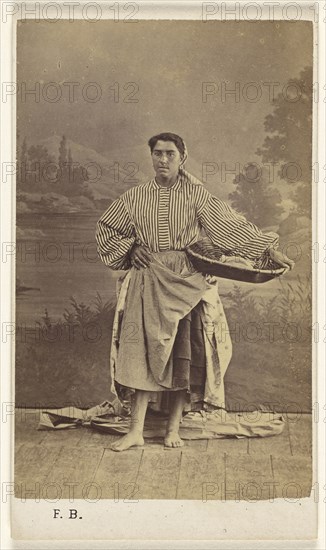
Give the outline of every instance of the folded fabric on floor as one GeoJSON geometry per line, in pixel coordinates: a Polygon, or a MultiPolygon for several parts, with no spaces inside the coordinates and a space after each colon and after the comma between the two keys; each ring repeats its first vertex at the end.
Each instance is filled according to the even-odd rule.
{"type": "MultiPolygon", "coordinates": [[[[181,438],[189,440],[204,439],[258,437],[268,437],[282,433],[285,423],[281,413],[258,410],[247,412],[228,412],[223,409],[219,409],[211,412],[202,411],[198,412],[189,412],[183,417],[180,429],[181,438]]],[[[130,420],[128,416],[116,413],[114,405],[107,401],[98,406],[85,411],[74,407],[69,407],[61,409],[42,412],[38,429],[64,429],[82,426],[89,426],[94,429],[106,433],[116,435],[122,435],[128,432],[130,420]]],[[[166,418],[149,414],[146,418],[144,432],[144,438],[162,438],[165,434],[166,418]]]]}
{"type": "MultiPolygon", "coordinates": [[[[187,413],[183,419],[180,428],[180,438],[189,440],[206,439],[256,437],[266,437],[281,434],[284,428],[284,419],[281,414],[272,412],[254,411],[247,413],[241,413],[227,412],[220,408],[219,410],[211,412],[204,411],[187,413]]],[[[123,417],[107,415],[101,418],[94,418],[91,422],[91,427],[100,431],[112,434],[126,434],[129,430],[129,418],[123,417]]],[[[167,420],[161,418],[148,416],[145,421],[144,436],[146,438],[164,437],[166,424],[167,420]]]]}
{"type": "Polygon", "coordinates": [[[40,415],[40,419],[37,430],[49,429],[52,430],[76,428],[83,425],[90,425],[91,419],[103,415],[110,413],[111,415],[116,413],[116,410],[113,404],[108,401],[105,401],[101,404],[85,410],[72,406],[65,407],[57,409],[53,409],[41,411],[40,415]]]}

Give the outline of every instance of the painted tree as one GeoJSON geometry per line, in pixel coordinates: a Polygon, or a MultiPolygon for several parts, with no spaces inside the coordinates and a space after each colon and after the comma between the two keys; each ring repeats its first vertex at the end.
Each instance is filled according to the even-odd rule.
{"type": "Polygon", "coordinates": [[[93,198],[93,194],[87,184],[89,178],[86,171],[83,167],[73,161],[73,157],[71,147],[67,147],[67,141],[65,136],[63,135],[60,143],[59,152],[59,162],[58,181],[56,185],[56,191],[68,197],[79,196],[85,196],[92,200],[93,198]]]}
{"type": "Polygon", "coordinates": [[[65,135],[63,135],[60,143],[59,152],[59,166],[61,169],[65,167],[66,167],[67,163],[68,152],[67,149],[67,143],[65,135]]]}
{"type": "Polygon", "coordinates": [[[269,184],[269,176],[266,168],[263,169],[254,163],[250,163],[245,168],[241,174],[237,175],[233,183],[236,187],[235,191],[229,194],[232,207],[245,215],[248,220],[260,226],[265,227],[277,224],[284,209],[281,205],[281,196],[279,192],[276,188],[269,184]]]}
{"type": "Polygon", "coordinates": [[[313,80],[312,67],[306,67],[301,72],[298,78],[291,79],[275,99],[274,109],[273,113],[268,115],[265,120],[265,129],[267,133],[263,146],[256,151],[265,163],[275,162],[280,164],[277,176],[293,186],[293,192],[292,197],[296,204],[298,213],[310,214],[311,208],[312,157],[311,153],[312,141],[312,114],[313,80]]]}
{"type": "MultiPolygon", "coordinates": [[[[28,158],[27,163],[23,162],[22,173],[22,183],[28,184],[28,191],[30,192],[47,191],[55,179],[56,171],[55,158],[50,154],[45,146],[39,144],[35,145],[32,145],[28,148],[27,153],[28,158]]],[[[23,147],[22,149],[22,159],[25,156],[23,147]]]]}
{"type": "Polygon", "coordinates": [[[75,183],[74,174],[73,160],[72,159],[71,148],[68,149],[67,144],[67,140],[64,134],[60,142],[59,151],[59,157],[58,162],[59,166],[58,175],[58,191],[70,195],[75,193],[73,187],[75,183]],[[59,191],[59,186],[64,188],[59,191]],[[64,187],[68,187],[65,191],[64,187]]]}

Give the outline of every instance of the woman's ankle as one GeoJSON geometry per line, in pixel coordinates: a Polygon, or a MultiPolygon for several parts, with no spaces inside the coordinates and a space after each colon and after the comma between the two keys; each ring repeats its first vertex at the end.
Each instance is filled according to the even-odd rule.
{"type": "Polygon", "coordinates": [[[178,434],[179,432],[180,427],[180,423],[176,424],[174,423],[170,425],[168,424],[166,428],[166,434],[174,433],[178,434]]]}
{"type": "Polygon", "coordinates": [[[128,433],[131,434],[133,434],[139,436],[143,436],[144,427],[140,428],[136,425],[131,425],[128,433]]]}

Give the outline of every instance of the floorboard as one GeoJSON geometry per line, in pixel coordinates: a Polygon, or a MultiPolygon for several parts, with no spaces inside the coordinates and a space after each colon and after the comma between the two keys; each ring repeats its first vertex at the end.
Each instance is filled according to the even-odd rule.
{"type": "Polygon", "coordinates": [[[270,456],[255,456],[243,454],[236,455],[226,454],[226,474],[224,498],[227,500],[246,500],[251,502],[264,499],[269,498],[270,488],[270,483],[273,482],[273,474],[271,464],[270,456]]]}
{"type": "Polygon", "coordinates": [[[45,439],[47,435],[47,431],[37,430],[38,425],[40,416],[40,411],[36,410],[22,409],[16,409],[15,416],[15,436],[16,440],[22,443],[35,444],[42,443],[45,439]]]}
{"type": "Polygon", "coordinates": [[[249,442],[248,438],[225,438],[223,439],[216,439],[208,440],[208,444],[207,449],[209,451],[213,451],[219,454],[229,453],[234,454],[243,453],[248,455],[248,446],[249,442]]]}
{"type": "Polygon", "coordinates": [[[312,432],[313,424],[311,415],[303,415],[299,418],[294,417],[296,416],[289,417],[289,432],[291,447],[291,454],[294,456],[302,456],[311,457],[312,453],[312,432]]]}
{"type": "Polygon", "coordinates": [[[62,447],[53,448],[41,445],[36,445],[22,444],[17,450],[15,454],[15,467],[14,471],[15,481],[15,496],[22,499],[27,498],[39,499],[46,498],[46,491],[45,480],[51,471],[62,447]]]}
{"type": "Polygon", "coordinates": [[[104,452],[102,447],[95,448],[91,447],[85,448],[82,454],[79,447],[62,447],[58,456],[50,472],[45,481],[45,485],[48,485],[48,499],[56,499],[56,493],[60,487],[61,498],[68,499],[96,499],[101,490],[101,488],[92,483],[98,466],[104,452]]]}
{"type": "Polygon", "coordinates": [[[109,449],[113,441],[115,441],[119,436],[112,435],[107,433],[102,433],[93,429],[89,427],[83,427],[81,430],[81,437],[77,445],[79,447],[96,447],[107,448],[109,449]]]}
{"type": "Polygon", "coordinates": [[[310,496],[312,481],[312,467],[311,458],[299,456],[293,457],[276,457],[272,456],[272,461],[273,477],[275,485],[275,498],[291,499],[295,500],[310,496]]]}
{"type": "Polygon", "coordinates": [[[173,450],[165,452],[158,451],[154,453],[145,450],[143,454],[137,479],[138,495],[138,499],[175,499],[177,493],[179,478],[179,473],[181,462],[181,450],[173,450]]]}
{"type": "Polygon", "coordinates": [[[79,428],[74,428],[55,430],[46,431],[46,436],[42,442],[43,445],[50,446],[67,445],[65,446],[73,447],[77,446],[81,440],[83,435],[84,428],[78,427],[79,428]]]}
{"type": "Polygon", "coordinates": [[[205,501],[219,499],[221,498],[223,484],[225,481],[225,458],[224,454],[214,452],[198,453],[184,453],[182,450],[182,455],[178,488],[177,495],[177,499],[189,499],[205,501]]]}
{"type": "Polygon", "coordinates": [[[94,481],[101,489],[101,498],[106,499],[113,499],[117,502],[121,501],[132,502],[139,500],[139,489],[137,486],[137,479],[143,452],[143,450],[137,449],[132,449],[119,453],[106,449],[105,448],[101,461],[94,477],[94,481]]]}
{"type": "Polygon", "coordinates": [[[287,456],[291,456],[291,446],[289,434],[289,423],[285,421],[284,428],[282,433],[276,436],[267,437],[259,438],[252,438],[248,440],[249,448],[249,454],[258,456],[263,455],[287,456]]]}

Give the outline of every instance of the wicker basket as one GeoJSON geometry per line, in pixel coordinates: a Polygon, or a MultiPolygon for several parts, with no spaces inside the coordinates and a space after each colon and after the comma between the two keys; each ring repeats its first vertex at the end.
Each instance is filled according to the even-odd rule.
{"type": "Polygon", "coordinates": [[[278,277],[284,273],[285,269],[273,263],[269,269],[259,269],[245,266],[239,263],[239,267],[231,264],[225,263],[225,257],[223,251],[213,244],[210,240],[205,238],[188,247],[186,251],[191,262],[196,270],[206,274],[228,279],[245,282],[254,283],[263,283],[278,277]]]}

